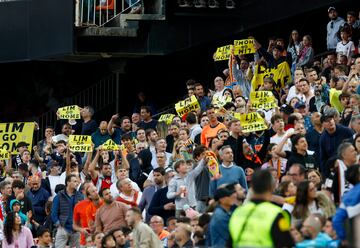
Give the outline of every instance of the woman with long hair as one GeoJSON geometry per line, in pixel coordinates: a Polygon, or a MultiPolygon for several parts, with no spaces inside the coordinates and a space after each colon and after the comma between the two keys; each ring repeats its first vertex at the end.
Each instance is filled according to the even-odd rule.
{"type": "Polygon", "coordinates": [[[296,62],[299,54],[300,48],[299,34],[297,30],[293,30],[290,35],[289,39],[289,43],[287,48],[287,52],[291,53],[292,61],[296,62]]]}
{"type": "Polygon", "coordinates": [[[335,207],[331,200],[323,193],[321,191],[317,191],[314,183],[309,181],[303,181],[298,184],[297,189],[294,210],[292,211],[293,223],[299,222],[304,220],[311,214],[317,213],[322,214],[326,218],[331,217],[335,212],[335,207]]]}
{"type": "Polygon", "coordinates": [[[300,46],[300,50],[297,63],[296,66],[298,67],[302,67],[312,63],[314,56],[314,51],[312,47],[312,38],[308,35],[306,35],[303,37],[303,41],[302,41],[300,46]]]}
{"type": "Polygon", "coordinates": [[[25,226],[21,226],[21,221],[20,216],[17,214],[19,213],[11,212],[7,215],[4,226],[4,235],[3,248],[30,248],[34,245],[32,233],[31,233],[30,229],[25,226]]]}
{"type": "Polygon", "coordinates": [[[321,190],[322,186],[322,177],[319,171],[314,169],[312,169],[308,171],[307,175],[307,179],[312,182],[313,182],[317,190],[321,190]]]}

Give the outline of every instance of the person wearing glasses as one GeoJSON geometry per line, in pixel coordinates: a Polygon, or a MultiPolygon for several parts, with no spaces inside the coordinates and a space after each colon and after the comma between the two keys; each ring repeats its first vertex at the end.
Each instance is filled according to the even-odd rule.
{"type": "Polygon", "coordinates": [[[329,23],[327,25],[327,48],[328,50],[332,50],[336,49],[337,43],[340,41],[337,35],[338,32],[345,22],[341,17],[338,17],[338,15],[337,11],[335,7],[329,7],[328,10],[328,15],[330,19],[329,23]]]}

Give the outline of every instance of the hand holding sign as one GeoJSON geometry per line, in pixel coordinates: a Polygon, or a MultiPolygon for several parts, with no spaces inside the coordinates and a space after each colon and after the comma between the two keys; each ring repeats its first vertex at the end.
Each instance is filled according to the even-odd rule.
{"type": "Polygon", "coordinates": [[[58,109],[57,114],[58,118],[61,119],[66,119],[70,120],[81,119],[80,111],[80,107],[76,105],[72,105],[70,106],[66,106],[58,109]]]}

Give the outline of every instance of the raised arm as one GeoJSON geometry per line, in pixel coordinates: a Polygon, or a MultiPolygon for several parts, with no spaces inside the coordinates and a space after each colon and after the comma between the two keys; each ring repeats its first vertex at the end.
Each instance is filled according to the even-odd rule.
{"type": "Polygon", "coordinates": [[[98,173],[97,173],[96,169],[95,169],[98,162],[98,160],[100,156],[100,149],[97,149],[97,150],[96,154],[94,158],[90,164],[88,169],[90,176],[91,174],[92,179],[96,179],[98,177],[98,173]]]}
{"type": "Polygon", "coordinates": [[[119,117],[118,114],[116,114],[112,116],[108,124],[107,130],[108,130],[109,135],[112,135],[114,132],[114,127],[113,129],[114,121],[119,117]]]}
{"type": "Polygon", "coordinates": [[[275,153],[279,155],[279,156],[284,158],[286,157],[286,153],[282,151],[283,148],[288,139],[294,134],[294,132],[290,132],[285,135],[285,136],[278,145],[275,151],[275,153]]]}
{"type": "Polygon", "coordinates": [[[87,154],[87,158],[84,165],[83,169],[83,173],[85,174],[88,174],[89,170],[89,166],[91,162],[91,160],[93,153],[94,148],[94,144],[92,142],[92,151],[88,152],[87,154]]]}
{"type": "Polygon", "coordinates": [[[69,145],[67,145],[66,154],[66,174],[67,176],[70,175],[71,171],[70,169],[71,165],[70,152],[69,145]]]}

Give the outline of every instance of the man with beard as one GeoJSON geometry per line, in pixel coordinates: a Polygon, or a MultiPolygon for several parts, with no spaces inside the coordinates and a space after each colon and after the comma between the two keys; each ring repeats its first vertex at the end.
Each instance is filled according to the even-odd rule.
{"type": "Polygon", "coordinates": [[[108,132],[112,138],[115,142],[115,143],[119,144],[122,136],[123,135],[129,133],[132,137],[136,136],[132,133],[132,126],[130,118],[127,116],[121,117],[120,119],[118,114],[114,115],[113,115],[107,127],[108,131],[108,132]]]}
{"type": "Polygon", "coordinates": [[[86,188],[86,195],[88,199],[90,202],[86,208],[86,211],[85,209],[88,225],[89,228],[92,234],[95,230],[95,218],[97,210],[104,204],[104,202],[100,197],[96,187],[92,184],[86,188]]]}
{"type": "Polygon", "coordinates": [[[101,232],[106,233],[115,228],[122,226],[126,226],[125,216],[128,208],[125,204],[114,200],[109,189],[108,188],[104,188],[100,190],[100,195],[104,201],[104,205],[100,207],[96,213],[95,220],[96,232],[101,232]]]}
{"type": "Polygon", "coordinates": [[[337,43],[340,41],[337,35],[338,31],[339,31],[340,27],[342,27],[345,22],[341,17],[338,17],[338,14],[335,8],[336,7],[329,7],[328,10],[328,15],[330,19],[330,21],[327,25],[327,48],[328,50],[332,50],[336,49],[337,43]]]}

